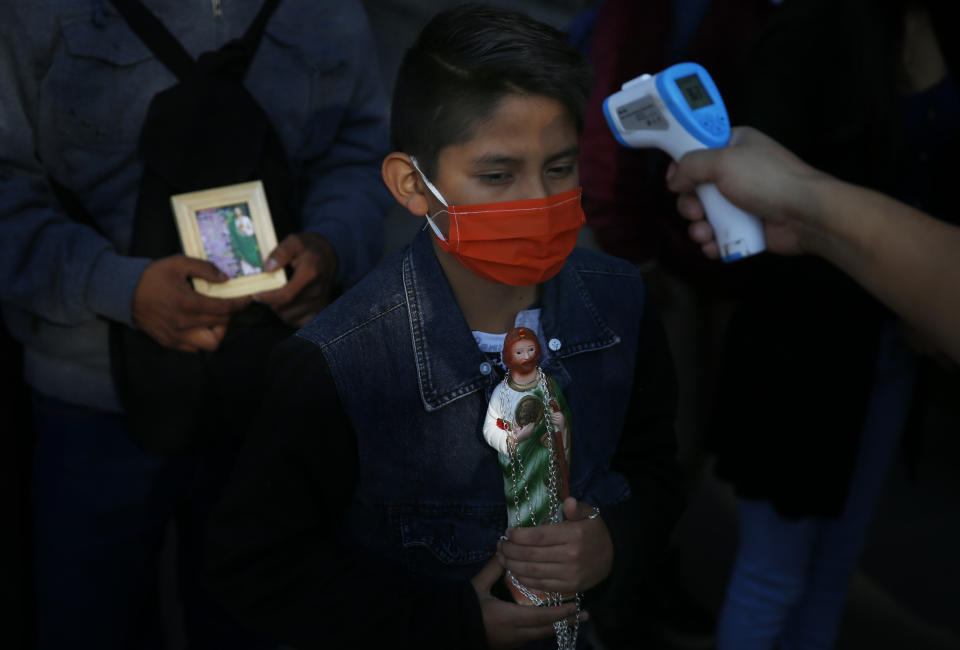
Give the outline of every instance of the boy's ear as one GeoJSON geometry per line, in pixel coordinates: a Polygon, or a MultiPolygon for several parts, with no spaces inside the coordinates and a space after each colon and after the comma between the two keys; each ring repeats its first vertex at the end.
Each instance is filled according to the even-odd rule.
{"type": "Polygon", "coordinates": [[[392,152],[383,160],[381,171],[384,182],[397,201],[417,217],[422,217],[430,210],[425,194],[425,188],[410,158],[406,153],[398,152],[392,152]]]}

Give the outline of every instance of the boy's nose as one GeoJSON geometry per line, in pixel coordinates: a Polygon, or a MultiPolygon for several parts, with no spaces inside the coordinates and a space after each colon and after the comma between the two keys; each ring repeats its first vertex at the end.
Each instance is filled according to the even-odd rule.
{"type": "Polygon", "coordinates": [[[538,175],[536,178],[530,178],[523,188],[523,199],[541,199],[550,196],[550,191],[544,178],[538,175]]]}

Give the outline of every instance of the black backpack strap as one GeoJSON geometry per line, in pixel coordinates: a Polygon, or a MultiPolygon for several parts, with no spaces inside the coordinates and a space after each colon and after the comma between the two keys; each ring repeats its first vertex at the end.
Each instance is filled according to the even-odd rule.
{"type": "Polygon", "coordinates": [[[137,0],[109,0],[114,6],[130,27],[146,46],[152,51],[159,61],[181,80],[187,77],[195,66],[195,61],[176,38],[169,31],[156,16],[137,0]]]}
{"type": "Polygon", "coordinates": [[[280,3],[280,0],[266,0],[258,13],[242,38],[248,47],[255,49],[261,38],[266,25],[273,13],[280,3]]]}
{"type": "Polygon", "coordinates": [[[243,79],[249,66],[253,59],[263,35],[267,23],[281,0],[266,0],[249,26],[242,37],[231,40],[218,50],[204,53],[200,55],[197,61],[198,67],[197,72],[200,76],[213,75],[228,78],[232,78],[239,82],[243,79]]]}
{"type": "MultiPolygon", "coordinates": [[[[157,17],[138,0],[109,0],[111,2],[133,31],[158,59],[166,67],[182,82],[194,69],[195,61],[182,45],[169,31],[157,17]]],[[[251,58],[259,43],[266,25],[281,0],[266,0],[258,13],[240,40],[251,58]]]]}

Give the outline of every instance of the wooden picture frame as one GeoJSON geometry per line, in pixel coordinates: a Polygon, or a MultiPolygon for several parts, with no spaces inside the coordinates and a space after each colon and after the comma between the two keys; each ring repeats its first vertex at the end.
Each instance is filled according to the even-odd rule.
{"type": "Polygon", "coordinates": [[[184,253],[188,256],[210,261],[231,278],[223,283],[212,283],[199,278],[192,278],[195,291],[210,296],[224,298],[248,295],[281,288],[288,282],[283,268],[267,273],[262,268],[267,255],[275,249],[277,241],[262,182],[260,180],[171,196],[171,203],[184,253]]]}

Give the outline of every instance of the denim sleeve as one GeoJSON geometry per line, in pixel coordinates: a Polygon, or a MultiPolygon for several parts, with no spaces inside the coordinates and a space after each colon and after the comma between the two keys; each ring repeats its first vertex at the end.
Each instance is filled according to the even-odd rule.
{"type": "Polygon", "coordinates": [[[376,57],[376,48],[365,17],[358,3],[344,3],[337,9],[339,21],[336,39],[342,48],[336,91],[321,87],[316,94],[318,101],[312,113],[311,131],[336,128],[333,141],[326,145],[324,137],[311,137],[302,156],[303,172],[303,229],[322,235],[332,244],[338,255],[337,283],[348,286],[357,281],[379,261],[383,247],[384,220],[392,200],[381,178],[380,167],[388,147],[387,103],[376,57]],[[331,92],[342,92],[343,111],[332,110],[326,95],[331,92]],[[328,122],[333,114],[338,116],[339,124],[335,126],[328,122]]]}
{"type": "Polygon", "coordinates": [[[132,296],[143,269],[150,260],[130,258],[118,255],[110,242],[91,227],[73,221],[63,211],[53,196],[45,170],[37,158],[37,110],[40,80],[45,72],[43,62],[49,60],[55,45],[57,31],[49,24],[29,24],[19,19],[15,11],[7,11],[0,25],[0,251],[0,302],[11,304],[57,324],[72,325],[91,320],[98,315],[129,324],[132,296]]]}

